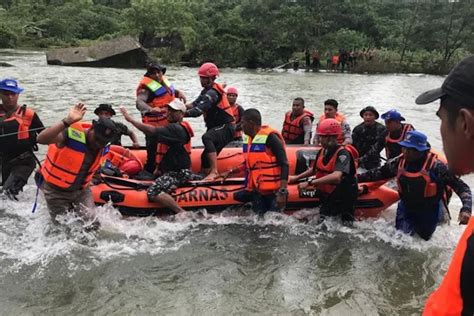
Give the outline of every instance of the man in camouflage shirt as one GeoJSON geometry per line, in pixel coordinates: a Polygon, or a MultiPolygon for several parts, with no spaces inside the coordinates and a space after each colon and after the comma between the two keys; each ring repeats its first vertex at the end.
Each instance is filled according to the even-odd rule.
{"type": "Polygon", "coordinates": [[[417,131],[409,131],[404,141],[399,143],[402,147],[402,155],[389,160],[384,166],[369,171],[358,176],[359,182],[368,182],[392,178],[396,177],[401,200],[398,205],[396,219],[396,228],[412,235],[416,233],[425,240],[429,240],[435,230],[437,225],[444,217],[442,205],[445,192],[448,186],[458,195],[462,202],[461,213],[471,214],[472,200],[471,190],[468,185],[449,171],[447,165],[442,162],[431,152],[425,135],[417,131]]]}
{"type": "Polygon", "coordinates": [[[380,166],[380,153],[385,146],[385,139],[387,132],[387,130],[384,125],[375,121],[379,118],[379,114],[375,108],[371,106],[367,106],[359,112],[364,121],[355,127],[352,133],[353,146],[359,151],[359,166],[368,170],[376,168],[380,166]]]}

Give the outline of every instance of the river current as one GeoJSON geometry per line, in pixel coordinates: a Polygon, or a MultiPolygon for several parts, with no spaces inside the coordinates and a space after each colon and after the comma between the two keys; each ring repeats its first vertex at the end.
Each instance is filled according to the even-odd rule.
{"type": "MultiPolygon", "coordinates": [[[[0,315],[68,314],[101,315],[168,315],[283,314],[306,315],[419,315],[427,297],[437,286],[445,273],[454,248],[464,228],[455,222],[460,206],[457,196],[451,203],[452,223],[439,227],[430,242],[404,235],[394,229],[395,208],[391,207],[379,218],[357,222],[353,228],[344,227],[338,221],[330,220],[323,225],[302,224],[290,217],[272,215],[264,218],[215,215],[199,219],[170,222],[152,218],[124,218],[111,206],[97,207],[95,211],[102,224],[101,230],[95,235],[79,236],[51,226],[43,197],[39,196],[37,212],[31,212],[37,190],[31,180],[17,201],[0,200],[0,315]]],[[[244,108],[255,107],[262,112],[264,122],[280,129],[284,114],[290,107],[294,97],[304,97],[308,109],[320,114],[324,99],[335,98],[352,127],[361,122],[359,110],[368,105],[374,105],[381,113],[392,108],[398,109],[417,129],[426,133],[432,146],[441,150],[437,105],[415,106],[414,100],[419,93],[440,85],[444,77],[424,75],[370,75],[296,72],[292,71],[253,71],[242,69],[223,69],[220,81],[239,88],[239,102],[244,108]]],[[[0,68],[0,78],[8,77],[18,79],[25,89],[19,100],[35,109],[46,126],[63,118],[71,106],[80,100],[88,106],[87,119],[94,119],[93,110],[100,102],[126,106],[135,116],[140,116],[134,107],[135,88],[144,71],[139,70],[47,66],[44,52],[1,50],[0,61],[11,63],[16,67],[0,68]]],[[[200,87],[196,69],[168,67],[168,78],[191,100],[199,94],[200,87]]],[[[203,118],[189,119],[196,133],[194,144],[199,144],[204,128],[203,118]]],[[[46,147],[40,147],[39,158],[43,159],[46,147]]],[[[469,176],[464,179],[472,186],[474,178],[469,176]]],[[[69,219],[73,228],[75,217],[69,219]]]]}

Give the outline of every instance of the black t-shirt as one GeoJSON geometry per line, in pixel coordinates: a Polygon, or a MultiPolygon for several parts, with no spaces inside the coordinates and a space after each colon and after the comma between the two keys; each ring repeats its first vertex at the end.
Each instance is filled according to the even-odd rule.
{"type": "Polygon", "coordinates": [[[116,133],[114,138],[111,142],[111,144],[116,145],[120,145],[121,147],[121,139],[122,135],[128,136],[131,135],[131,132],[125,124],[119,122],[115,122],[114,120],[114,122],[116,126],[116,133]]]}
{"type": "Polygon", "coordinates": [[[18,139],[18,133],[19,123],[15,120],[5,121],[6,117],[0,117],[0,155],[6,160],[12,159],[23,153],[31,150],[36,147],[36,138],[39,133],[45,127],[36,113],[35,112],[29,129],[35,131],[30,131],[29,139],[21,140],[18,139]]]}
{"type": "Polygon", "coordinates": [[[156,128],[153,136],[157,138],[158,143],[162,143],[168,145],[169,149],[161,160],[159,168],[162,173],[173,171],[178,171],[184,169],[189,169],[191,166],[191,162],[189,154],[185,151],[184,145],[189,142],[190,136],[185,128],[180,123],[173,123],[166,126],[156,128]]]}

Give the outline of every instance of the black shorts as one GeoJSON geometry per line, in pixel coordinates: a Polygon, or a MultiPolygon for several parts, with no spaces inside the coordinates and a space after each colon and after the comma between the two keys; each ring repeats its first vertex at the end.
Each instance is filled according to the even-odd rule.
{"type": "Polygon", "coordinates": [[[202,152],[201,159],[202,167],[203,169],[211,167],[207,155],[206,154],[216,152],[217,156],[223,148],[234,139],[233,138],[235,128],[233,124],[229,123],[220,126],[209,129],[202,137],[202,140],[205,147],[204,151],[202,152]]]}

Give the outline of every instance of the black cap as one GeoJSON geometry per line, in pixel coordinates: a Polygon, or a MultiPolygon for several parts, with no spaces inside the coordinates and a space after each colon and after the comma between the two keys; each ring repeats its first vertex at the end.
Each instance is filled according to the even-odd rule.
{"type": "Polygon", "coordinates": [[[94,132],[98,134],[104,138],[110,140],[114,137],[117,132],[117,128],[113,120],[112,120],[108,118],[100,118],[97,120],[92,120],[94,132]]]}
{"type": "Polygon", "coordinates": [[[375,117],[375,119],[378,119],[379,118],[379,114],[377,110],[372,106],[368,106],[364,108],[360,111],[360,116],[363,117],[363,115],[366,111],[370,111],[370,112],[374,113],[375,117]]]}
{"type": "Polygon", "coordinates": [[[466,58],[456,65],[451,71],[444,81],[441,87],[427,91],[418,96],[415,102],[418,104],[426,104],[434,101],[444,96],[449,96],[461,106],[474,106],[474,55],[466,58]]]}
{"type": "Polygon", "coordinates": [[[99,115],[99,112],[107,111],[108,112],[112,114],[110,115],[116,115],[116,113],[115,111],[110,104],[99,104],[99,106],[94,110],[94,114],[99,115]]]}
{"type": "Polygon", "coordinates": [[[157,70],[162,72],[162,74],[165,74],[167,68],[158,64],[159,63],[150,63],[146,65],[147,71],[147,73],[149,73],[157,70]]]}

